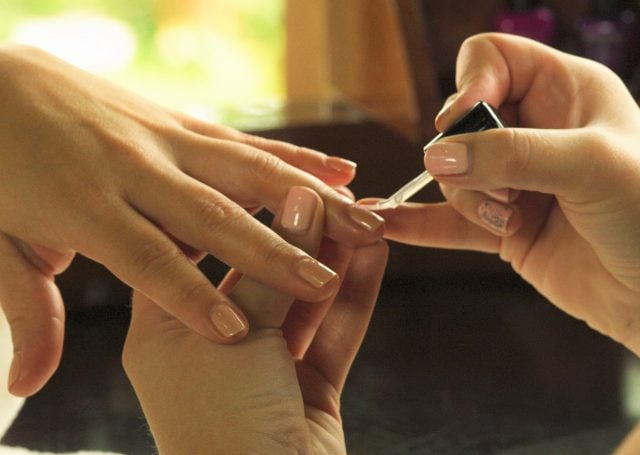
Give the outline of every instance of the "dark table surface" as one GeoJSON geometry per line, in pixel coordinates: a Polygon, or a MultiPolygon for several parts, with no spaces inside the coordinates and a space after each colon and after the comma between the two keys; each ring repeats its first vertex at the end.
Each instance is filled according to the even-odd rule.
{"type": "MultiPolygon", "coordinates": [[[[619,346],[555,309],[494,257],[480,254],[409,248],[393,244],[390,265],[366,340],[354,365],[343,398],[343,411],[349,454],[476,454],[495,453],[522,455],[549,453],[574,454],[608,454],[630,428],[624,382],[631,359],[619,346]]],[[[67,336],[61,367],[47,386],[29,401],[2,443],[52,451],[91,449],[109,450],[133,455],[154,453],[145,422],[120,363],[120,353],[128,322],[128,290],[98,266],[81,258],[59,280],[68,307],[67,336]]],[[[395,177],[383,168],[393,162],[381,150],[410,154],[415,147],[395,135],[365,124],[345,127],[327,129],[306,128],[267,134],[312,146],[362,160],[368,153],[383,161],[382,169],[363,166],[355,192],[389,193],[416,170],[399,168],[395,177]]],[[[204,267],[214,280],[224,272],[214,263],[204,267]]]]}
{"type": "MultiPolygon", "coordinates": [[[[527,287],[514,282],[424,283],[396,280],[386,281],[367,337],[344,392],[343,409],[348,445],[352,454],[459,453],[509,453],[518,454],[559,453],[592,454],[609,453],[630,427],[622,411],[621,375],[625,356],[620,348],[581,323],[564,316],[527,287]]],[[[119,356],[128,321],[128,308],[124,305],[71,311],[67,324],[67,341],[61,368],[42,392],[27,401],[25,408],[3,442],[43,450],[105,449],[130,454],[153,454],[152,444],[134,395],[121,368],[119,356]]]]}

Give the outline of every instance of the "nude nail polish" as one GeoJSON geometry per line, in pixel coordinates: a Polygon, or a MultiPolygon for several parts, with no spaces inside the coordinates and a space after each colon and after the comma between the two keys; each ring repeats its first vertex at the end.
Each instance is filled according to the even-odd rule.
{"type": "Polygon", "coordinates": [[[351,219],[357,224],[362,227],[369,231],[374,231],[381,227],[384,223],[384,218],[371,211],[365,209],[355,204],[353,204],[349,209],[351,219]]]}
{"type": "Polygon", "coordinates": [[[315,195],[310,189],[303,187],[292,187],[287,196],[284,206],[281,218],[281,225],[286,229],[293,232],[303,232],[308,230],[313,220],[317,205],[317,199],[315,195]]]}
{"type": "Polygon", "coordinates": [[[506,233],[509,220],[513,214],[513,209],[509,207],[491,200],[486,200],[482,202],[478,208],[478,214],[481,220],[489,227],[501,233],[506,233]]]}
{"type": "Polygon", "coordinates": [[[230,338],[240,333],[246,329],[246,324],[233,308],[225,304],[216,304],[210,311],[210,318],[217,332],[225,338],[230,338]]]}
{"type": "Polygon", "coordinates": [[[343,173],[350,172],[354,171],[357,167],[357,163],[349,160],[338,157],[331,156],[326,158],[325,163],[327,167],[335,171],[343,173]]]}
{"type": "Polygon", "coordinates": [[[297,267],[297,273],[302,279],[314,287],[319,289],[323,287],[332,280],[337,277],[337,274],[332,270],[316,260],[309,258],[304,258],[299,263],[297,267]]]}
{"type": "Polygon", "coordinates": [[[435,176],[442,175],[451,175],[462,174],[468,171],[469,164],[468,151],[465,144],[449,142],[438,142],[429,146],[424,157],[424,164],[429,173],[435,176]]]}

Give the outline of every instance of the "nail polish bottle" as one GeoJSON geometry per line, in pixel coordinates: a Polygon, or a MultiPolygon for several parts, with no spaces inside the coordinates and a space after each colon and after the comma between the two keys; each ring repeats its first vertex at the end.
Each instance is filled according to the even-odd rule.
{"type": "Polygon", "coordinates": [[[546,7],[540,5],[538,1],[532,0],[513,0],[509,2],[509,9],[503,11],[496,16],[495,21],[495,29],[500,32],[514,34],[527,37],[549,45],[553,45],[555,40],[556,30],[556,17],[552,10],[546,7]]]}
{"type": "Polygon", "coordinates": [[[625,7],[624,0],[590,0],[590,13],[578,21],[578,42],[581,55],[604,64],[624,78],[628,77],[633,65],[634,55],[637,51],[637,19],[634,11],[625,7]]]}

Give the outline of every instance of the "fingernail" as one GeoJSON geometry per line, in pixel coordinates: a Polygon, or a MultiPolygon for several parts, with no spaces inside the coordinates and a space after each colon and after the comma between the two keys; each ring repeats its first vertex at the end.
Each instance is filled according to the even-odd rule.
{"type": "Polygon", "coordinates": [[[297,272],[300,277],[308,283],[319,289],[323,287],[332,280],[337,277],[337,274],[332,270],[316,260],[309,258],[305,258],[300,261],[297,268],[297,272]]]}
{"type": "Polygon", "coordinates": [[[487,194],[493,198],[501,202],[507,203],[509,202],[510,194],[510,189],[506,188],[502,189],[492,190],[487,191],[487,194]]]}
{"type": "Polygon", "coordinates": [[[371,211],[365,209],[353,203],[349,209],[351,219],[357,224],[362,227],[369,231],[374,231],[381,227],[384,223],[384,219],[377,214],[371,211]]]}
{"type": "Polygon", "coordinates": [[[436,124],[440,123],[441,121],[451,113],[451,108],[452,102],[447,102],[438,113],[436,116],[435,121],[436,124]]]}
{"type": "Polygon", "coordinates": [[[343,173],[350,172],[354,171],[357,167],[357,163],[349,160],[338,157],[327,157],[325,161],[325,165],[329,168],[335,171],[343,173]]]}
{"type": "Polygon", "coordinates": [[[210,310],[210,318],[215,328],[219,334],[226,338],[230,338],[240,333],[246,329],[246,323],[234,309],[228,305],[224,304],[217,304],[210,310]]]}
{"type": "Polygon", "coordinates": [[[449,142],[432,144],[426,151],[424,159],[424,163],[427,170],[433,175],[451,175],[464,173],[468,170],[469,164],[468,150],[465,144],[449,142]]]}
{"type": "Polygon", "coordinates": [[[308,230],[312,222],[317,205],[317,199],[314,193],[306,187],[292,187],[289,192],[285,203],[281,218],[281,223],[284,228],[293,232],[302,232],[308,230]]]}
{"type": "Polygon", "coordinates": [[[22,354],[18,352],[14,353],[9,373],[8,384],[9,391],[11,391],[16,383],[20,380],[21,374],[21,369],[23,361],[22,354]]]}
{"type": "Polygon", "coordinates": [[[502,204],[489,200],[485,200],[480,205],[478,209],[478,214],[481,220],[489,227],[501,233],[506,233],[507,231],[508,223],[513,213],[513,209],[502,204]]]}

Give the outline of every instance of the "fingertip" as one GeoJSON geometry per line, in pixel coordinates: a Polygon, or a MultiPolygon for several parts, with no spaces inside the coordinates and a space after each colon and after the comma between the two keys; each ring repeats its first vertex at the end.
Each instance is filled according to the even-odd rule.
{"type": "Polygon", "coordinates": [[[351,190],[348,187],[344,186],[337,186],[333,188],[335,189],[335,191],[353,201],[355,201],[355,196],[351,190]]]}
{"type": "Polygon", "coordinates": [[[339,287],[340,277],[336,272],[321,262],[311,257],[307,256],[298,261],[296,268],[296,272],[299,278],[309,287],[313,289],[313,293],[305,300],[312,301],[322,301],[335,295],[339,287]]]}
{"type": "Polygon", "coordinates": [[[356,205],[371,211],[371,207],[376,205],[379,201],[383,200],[383,198],[369,197],[365,198],[363,198],[356,201],[356,205]]]}
{"type": "Polygon", "coordinates": [[[22,354],[19,352],[15,352],[12,360],[9,372],[8,381],[8,388],[9,392],[15,396],[22,397],[26,396],[20,385],[21,376],[23,371],[22,366],[23,361],[22,358],[22,354]]]}
{"type": "Polygon", "coordinates": [[[492,232],[497,235],[505,237],[513,235],[518,231],[522,224],[522,220],[520,212],[517,207],[502,203],[489,199],[485,199],[479,204],[477,213],[482,224],[492,232]]]}
{"type": "Polygon", "coordinates": [[[357,163],[353,161],[349,160],[336,156],[328,156],[325,160],[325,166],[332,171],[339,174],[349,176],[355,176],[356,171],[357,167],[357,163]]]}
{"type": "Polygon", "coordinates": [[[39,351],[15,351],[9,372],[8,383],[8,389],[11,394],[18,397],[28,397],[33,395],[41,390],[53,375],[58,368],[62,352],[61,348],[54,347],[53,349],[39,351]]]}
{"type": "Polygon", "coordinates": [[[246,318],[240,309],[229,304],[220,303],[213,306],[210,311],[209,316],[213,326],[218,336],[216,341],[224,344],[228,344],[238,342],[246,336],[249,330],[249,324],[246,318]]]}
{"type": "Polygon", "coordinates": [[[381,216],[374,212],[366,209],[359,204],[352,204],[349,208],[349,213],[352,220],[354,222],[362,228],[366,229],[370,233],[377,235],[379,239],[383,234],[385,220],[381,216]]]}
{"type": "Polygon", "coordinates": [[[289,233],[297,235],[301,235],[307,232],[319,221],[318,217],[323,211],[322,201],[318,194],[310,188],[302,186],[292,186],[288,192],[282,208],[276,216],[274,223],[274,227],[279,227],[289,233]]]}

